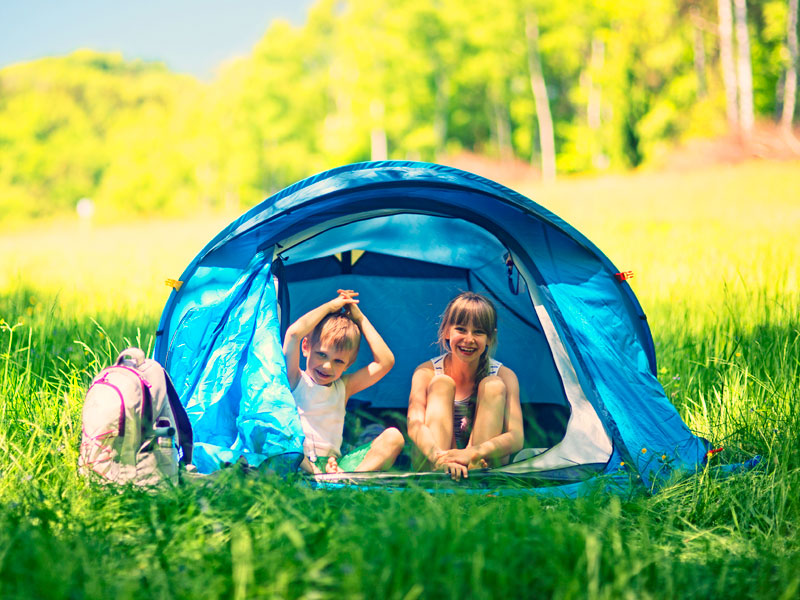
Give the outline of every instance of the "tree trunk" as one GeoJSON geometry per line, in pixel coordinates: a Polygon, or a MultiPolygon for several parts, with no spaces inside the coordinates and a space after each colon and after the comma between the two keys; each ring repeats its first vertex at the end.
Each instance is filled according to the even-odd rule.
{"type": "Polygon", "coordinates": [[[783,90],[783,108],[781,120],[781,128],[789,134],[792,130],[792,126],[796,103],[798,71],[800,60],[798,56],[798,0],[789,0],[789,11],[787,27],[787,45],[790,57],[790,62],[786,72],[783,90]]]}
{"type": "Polygon", "coordinates": [[[501,161],[508,162],[513,159],[513,148],[511,142],[511,127],[509,114],[505,104],[496,99],[492,99],[492,107],[495,124],[496,141],[501,161]]]}
{"type": "Polygon", "coordinates": [[[592,151],[592,165],[597,169],[603,170],[609,167],[609,159],[605,153],[599,132],[602,125],[603,116],[602,103],[602,89],[591,74],[602,73],[604,67],[605,51],[605,43],[600,39],[593,36],[591,47],[590,68],[586,71],[587,81],[587,124],[592,133],[591,147],[592,151]]]}
{"type": "Polygon", "coordinates": [[[602,71],[604,60],[604,42],[596,37],[593,37],[591,47],[590,70],[588,80],[587,123],[590,129],[597,130],[601,127],[601,108],[602,104],[601,89],[595,82],[591,73],[598,73],[602,71]]]}
{"type": "Polygon", "coordinates": [[[705,97],[707,88],[706,83],[706,60],[703,30],[699,24],[701,19],[698,8],[695,4],[690,7],[690,19],[693,25],[694,41],[693,45],[694,65],[698,87],[698,96],[701,98],[705,97]]]}
{"type": "Polygon", "coordinates": [[[739,116],[742,133],[748,138],[752,135],[754,124],[754,112],[751,57],[747,21],[746,0],[734,0],[736,37],[737,43],[737,67],[739,90],[739,116]]]}
{"type": "Polygon", "coordinates": [[[388,160],[388,147],[386,133],[383,127],[384,113],[384,105],[382,101],[374,98],[370,104],[370,109],[373,125],[370,135],[371,157],[372,161],[388,160]]]}
{"type": "Polygon", "coordinates": [[[718,0],[720,57],[726,100],[727,117],[729,126],[732,130],[737,130],[739,125],[736,72],[733,55],[733,21],[731,5],[731,0],[718,0]]]}
{"type": "Polygon", "coordinates": [[[449,80],[440,68],[436,76],[434,127],[435,141],[435,152],[437,156],[445,152],[448,130],[449,80]]]}
{"type": "Polygon", "coordinates": [[[533,93],[540,137],[541,155],[541,164],[543,179],[551,182],[556,176],[556,161],[554,137],[554,130],[545,80],[543,74],[538,44],[539,34],[537,18],[534,12],[528,11],[525,16],[528,63],[530,75],[531,88],[533,93]]]}

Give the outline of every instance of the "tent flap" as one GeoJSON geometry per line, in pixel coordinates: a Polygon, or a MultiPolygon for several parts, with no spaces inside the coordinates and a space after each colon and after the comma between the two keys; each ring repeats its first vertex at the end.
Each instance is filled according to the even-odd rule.
{"type": "Polygon", "coordinates": [[[193,426],[195,439],[201,449],[194,461],[200,471],[207,473],[243,457],[253,467],[271,457],[295,452],[301,460],[303,436],[295,404],[290,392],[280,342],[280,327],[277,316],[275,291],[270,270],[272,249],[256,254],[246,271],[226,295],[206,307],[195,307],[177,329],[169,362],[170,369],[193,426]]]}

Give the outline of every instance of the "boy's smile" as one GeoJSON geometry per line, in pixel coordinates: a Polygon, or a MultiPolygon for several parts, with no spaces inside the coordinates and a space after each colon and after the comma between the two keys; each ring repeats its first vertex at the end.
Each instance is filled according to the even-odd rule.
{"type": "Polygon", "coordinates": [[[332,345],[319,341],[311,345],[307,337],[302,340],[302,351],[306,361],[306,372],[317,385],[329,385],[339,379],[352,362],[354,358],[352,350],[342,349],[337,349],[332,345]]]}

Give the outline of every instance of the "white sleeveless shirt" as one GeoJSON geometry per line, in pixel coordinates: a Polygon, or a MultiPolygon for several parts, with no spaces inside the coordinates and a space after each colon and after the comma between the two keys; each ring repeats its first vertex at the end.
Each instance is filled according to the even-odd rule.
{"type": "Polygon", "coordinates": [[[340,378],[328,386],[317,385],[306,372],[302,371],[297,386],[291,391],[297,405],[302,428],[305,435],[304,454],[312,460],[318,457],[333,456],[340,458],[345,414],[346,392],[344,383],[340,378]]]}

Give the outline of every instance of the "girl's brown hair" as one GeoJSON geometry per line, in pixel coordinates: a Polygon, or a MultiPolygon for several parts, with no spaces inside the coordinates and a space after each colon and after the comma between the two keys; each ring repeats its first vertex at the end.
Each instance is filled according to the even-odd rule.
{"type": "Polygon", "coordinates": [[[497,312],[492,302],[483,295],[472,292],[462,292],[449,302],[442,316],[438,332],[438,342],[443,351],[450,352],[449,341],[445,338],[450,327],[454,325],[471,325],[486,332],[487,336],[487,346],[479,361],[475,383],[476,387],[481,380],[488,375],[490,363],[490,351],[496,345],[497,337],[497,312]]]}

